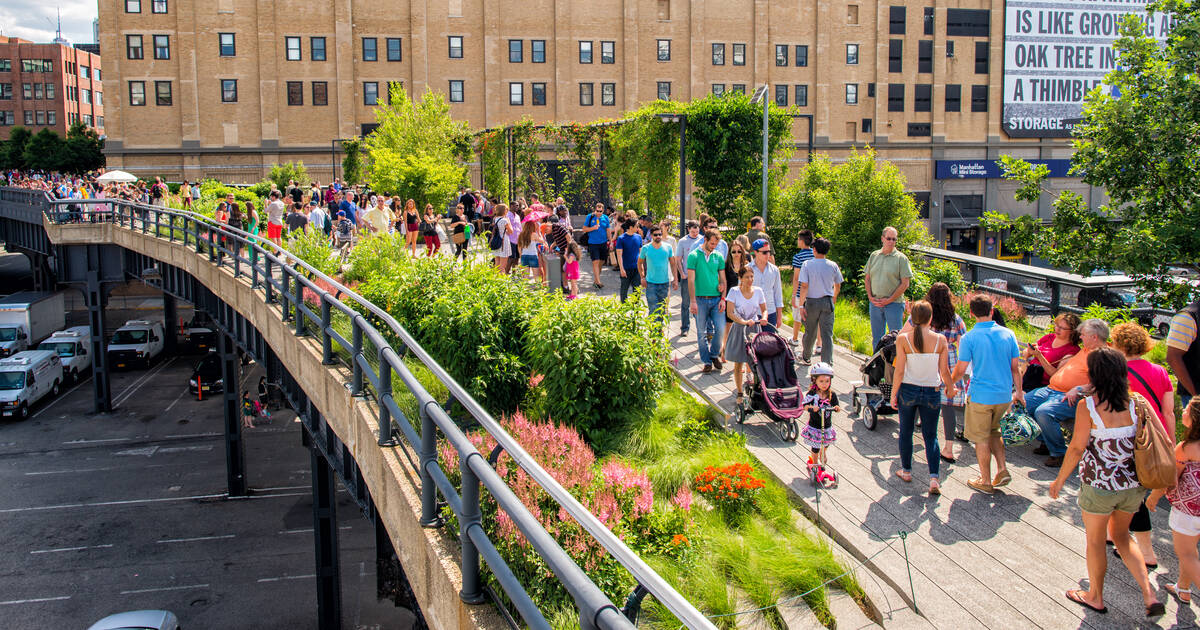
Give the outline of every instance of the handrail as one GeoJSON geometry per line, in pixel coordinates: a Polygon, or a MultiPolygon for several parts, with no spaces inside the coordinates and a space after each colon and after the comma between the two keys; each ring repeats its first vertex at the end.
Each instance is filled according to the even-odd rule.
{"type": "MultiPolygon", "coordinates": [[[[134,230],[137,221],[145,233],[166,228],[171,242],[179,229],[186,245],[188,235],[194,236],[197,252],[206,241],[212,261],[221,264],[218,254],[231,256],[238,276],[241,264],[247,264],[256,279],[262,277],[268,303],[276,293],[283,301],[283,318],[293,311],[297,332],[303,331],[306,319],[319,326],[327,361],[330,357],[332,341],[353,353],[354,393],[361,393],[363,366],[370,367],[362,350],[363,335],[378,349],[379,364],[391,367],[417,399],[423,426],[418,437],[408,422],[394,422],[403,417],[391,393],[391,370],[382,370],[368,379],[377,391],[380,419],[380,445],[386,445],[397,428],[419,452],[423,523],[437,522],[436,493],[441,493],[458,516],[463,554],[464,599],[478,596],[478,563],[480,552],[493,568],[493,572],[530,627],[546,627],[544,619],[526,616],[533,604],[506,566],[497,567],[489,561],[500,558],[479,524],[478,485],[486,487],[575,600],[583,628],[632,628],[630,623],[531,515],[442,407],[427,393],[384,337],[364,316],[309,279],[319,279],[383,323],[430,372],[447,387],[448,391],[538,484],[670,612],[689,628],[715,629],[714,625],[542,468],[508,432],[418,344],[397,320],[359,294],[266,239],[226,225],[197,212],[151,206],[115,199],[53,199],[46,195],[48,205],[110,205],[112,210],[88,212],[134,230]],[[461,496],[449,496],[436,452],[436,430],[440,430],[459,453],[463,483],[461,496]],[[333,331],[329,320],[331,307],[350,317],[355,339],[350,343],[333,331]],[[320,297],[321,309],[317,318],[303,303],[302,294],[305,287],[320,297]],[[272,263],[281,270],[282,287],[272,278],[272,263]],[[263,264],[258,266],[250,252],[259,252],[263,264]],[[174,218],[183,218],[184,226],[175,226],[174,218]],[[240,245],[231,251],[229,240],[240,245]],[[239,253],[244,246],[249,260],[239,253]]],[[[47,220],[58,222],[46,209],[47,220]]]]}

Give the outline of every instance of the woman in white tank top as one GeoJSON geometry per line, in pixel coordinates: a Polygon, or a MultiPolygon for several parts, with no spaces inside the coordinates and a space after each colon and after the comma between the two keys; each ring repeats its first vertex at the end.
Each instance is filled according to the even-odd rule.
{"type": "Polygon", "coordinates": [[[929,493],[934,495],[940,494],[939,476],[940,452],[937,440],[937,433],[941,399],[941,386],[945,383],[947,396],[952,398],[955,393],[947,361],[947,343],[944,337],[930,330],[929,325],[932,315],[932,308],[926,300],[914,302],[911,309],[912,331],[900,334],[896,343],[897,355],[895,361],[891,405],[898,409],[900,421],[899,439],[901,466],[896,475],[904,481],[911,481],[913,437],[917,415],[919,414],[930,478],[929,493]]]}

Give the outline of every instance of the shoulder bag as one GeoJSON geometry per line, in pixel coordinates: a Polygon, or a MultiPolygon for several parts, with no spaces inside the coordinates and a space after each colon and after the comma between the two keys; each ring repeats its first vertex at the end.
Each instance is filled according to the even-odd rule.
{"type": "Polygon", "coordinates": [[[1157,415],[1149,406],[1148,401],[1139,394],[1133,392],[1130,404],[1134,406],[1138,423],[1134,440],[1134,464],[1139,483],[1144,487],[1152,490],[1173,487],[1176,482],[1176,468],[1172,442],[1163,429],[1157,415]]]}

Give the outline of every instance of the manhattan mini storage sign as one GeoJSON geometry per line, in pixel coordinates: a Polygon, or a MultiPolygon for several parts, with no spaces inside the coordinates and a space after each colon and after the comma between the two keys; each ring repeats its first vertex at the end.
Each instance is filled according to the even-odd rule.
{"type": "MultiPolygon", "coordinates": [[[[1003,170],[1000,160],[937,160],[935,166],[935,179],[975,179],[979,178],[992,179],[1001,178],[1003,170]]],[[[1068,177],[1072,162],[1068,159],[1046,159],[1044,160],[1026,160],[1035,166],[1044,165],[1049,169],[1049,177],[1068,177]]]]}
{"type": "Polygon", "coordinates": [[[1119,26],[1125,15],[1134,14],[1143,20],[1148,34],[1162,41],[1169,24],[1164,14],[1148,15],[1145,10],[1146,0],[1011,0],[1006,4],[1003,127],[1009,137],[1070,137],[1073,126],[1081,119],[1084,98],[1089,91],[1101,84],[1106,74],[1116,68],[1116,55],[1111,43],[1119,36],[1119,26]]]}

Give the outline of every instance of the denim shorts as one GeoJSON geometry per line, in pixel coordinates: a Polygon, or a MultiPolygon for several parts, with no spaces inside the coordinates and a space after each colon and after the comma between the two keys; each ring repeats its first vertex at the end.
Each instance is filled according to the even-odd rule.
{"type": "Polygon", "coordinates": [[[527,267],[531,268],[535,268],[539,267],[538,255],[526,255],[522,254],[520,258],[521,265],[527,267]]]}

